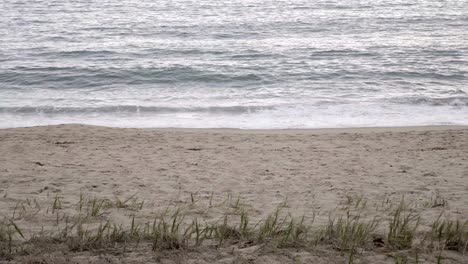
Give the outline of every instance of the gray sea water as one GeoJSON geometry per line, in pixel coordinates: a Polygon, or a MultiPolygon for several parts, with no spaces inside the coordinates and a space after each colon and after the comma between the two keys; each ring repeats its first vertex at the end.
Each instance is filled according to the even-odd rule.
{"type": "Polygon", "coordinates": [[[377,0],[367,1],[345,0],[8,0],[0,0],[0,127],[11,127],[65,123],[80,123],[126,127],[224,127],[247,128],[295,128],[430,125],[450,124],[468,125],[468,0],[377,0]]]}

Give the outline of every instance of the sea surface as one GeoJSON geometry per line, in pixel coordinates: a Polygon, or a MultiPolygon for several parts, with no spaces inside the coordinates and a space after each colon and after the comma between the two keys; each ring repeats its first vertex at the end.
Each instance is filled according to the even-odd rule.
{"type": "Polygon", "coordinates": [[[0,0],[0,127],[13,127],[68,123],[79,123],[123,127],[219,127],[242,128],[300,128],[435,125],[468,125],[468,0],[403,0],[378,0],[366,1],[344,0],[69,0],[0,0]]]}

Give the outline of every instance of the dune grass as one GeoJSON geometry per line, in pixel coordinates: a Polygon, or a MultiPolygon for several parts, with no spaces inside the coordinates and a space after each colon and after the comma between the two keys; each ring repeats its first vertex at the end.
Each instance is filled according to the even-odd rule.
{"type": "Polygon", "coordinates": [[[408,205],[406,204],[404,199],[402,199],[398,207],[393,212],[391,221],[389,223],[389,229],[387,237],[388,244],[395,249],[406,249],[411,248],[413,240],[415,236],[416,230],[419,224],[420,216],[408,210],[408,205]]]}
{"type": "Polygon", "coordinates": [[[408,263],[409,259],[418,259],[417,250],[435,252],[440,262],[442,252],[449,250],[465,254],[468,243],[468,221],[438,218],[433,221],[429,231],[419,231],[420,215],[403,199],[395,206],[386,206],[379,216],[368,216],[363,213],[369,204],[363,196],[349,196],[345,203],[349,205],[335,217],[329,217],[327,224],[315,224],[315,215],[295,217],[285,210],[285,203],[280,204],[274,211],[259,219],[252,215],[246,202],[239,196],[233,199],[231,193],[221,204],[214,204],[212,196],[208,204],[200,204],[193,193],[184,203],[155,214],[151,218],[140,212],[149,204],[135,194],[126,198],[101,198],[81,194],[77,203],[66,206],[61,197],[55,196],[47,208],[29,199],[17,204],[11,214],[0,221],[0,258],[12,258],[21,252],[30,252],[35,241],[50,241],[65,245],[68,250],[74,252],[114,249],[126,250],[130,247],[146,247],[155,252],[203,247],[220,247],[245,243],[252,245],[267,245],[277,248],[302,248],[307,251],[319,247],[327,247],[341,254],[347,254],[349,264],[363,251],[370,251],[382,247],[389,252],[401,252],[405,250],[416,250],[415,257],[394,255],[396,263],[408,263]],[[40,232],[28,229],[17,224],[41,214],[52,222],[46,227],[42,227],[40,232]],[[202,215],[190,214],[197,206],[204,210],[215,209],[221,214],[221,220],[213,222],[206,219],[202,215]],[[111,210],[123,210],[126,220],[118,221],[110,217],[111,210]]]}

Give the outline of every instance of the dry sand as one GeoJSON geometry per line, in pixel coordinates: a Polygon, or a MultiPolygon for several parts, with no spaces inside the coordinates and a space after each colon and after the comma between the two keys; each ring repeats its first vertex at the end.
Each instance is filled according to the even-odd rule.
{"type": "MultiPolygon", "coordinates": [[[[427,225],[442,212],[449,218],[468,220],[468,127],[431,127],[289,130],[182,129],[128,129],[75,125],[61,125],[40,127],[6,129],[0,130],[0,217],[9,214],[17,202],[29,198],[45,203],[57,194],[63,197],[65,206],[74,204],[79,198],[80,193],[112,199],[129,197],[134,194],[155,206],[143,213],[150,215],[156,208],[186,202],[192,196],[202,203],[211,199],[222,201],[229,192],[235,197],[240,196],[248,205],[254,218],[260,219],[286,201],[288,211],[295,215],[304,215],[310,219],[315,211],[317,223],[326,223],[330,214],[339,214],[341,206],[350,197],[362,195],[371,203],[379,203],[385,199],[397,201],[403,197],[416,205],[423,217],[422,226],[427,225]],[[449,205],[430,208],[421,205],[437,196],[444,199],[449,205]]],[[[293,257],[291,252],[256,253],[244,258],[233,251],[229,253],[206,254],[202,252],[182,253],[185,257],[177,257],[180,263],[196,258],[195,263],[223,263],[240,262],[246,259],[248,263],[323,262],[343,262],[342,256],[297,251],[293,257]]],[[[104,257],[118,263],[144,263],[150,261],[170,262],[174,257],[154,258],[145,253],[117,257],[88,252],[71,256],[72,261],[105,262],[104,257]]],[[[387,254],[375,254],[368,258],[364,257],[360,261],[370,263],[395,263],[387,254]]],[[[20,219],[20,223],[32,229],[49,224],[40,219],[20,219]]],[[[203,216],[214,221],[224,217],[214,212],[203,216]]],[[[113,211],[113,218],[125,217],[113,211]]],[[[468,259],[457,256],[458,261],[468,259]]]]}

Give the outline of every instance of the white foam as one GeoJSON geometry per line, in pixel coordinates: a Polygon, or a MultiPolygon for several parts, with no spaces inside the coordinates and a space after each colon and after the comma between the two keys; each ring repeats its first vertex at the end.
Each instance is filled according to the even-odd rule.
{"type": "Polygon", "coordinates": [[[324,107],[294,106],[282,107],[274,109],[236,114],[228,113],[191,112],[167,113],[94,113],[84,114],[80,113],[66,114],[21,114],[0,113],[0,127],[4,128],[73,123],[78,123],[116,127],[134,127],[138,128],[149,127],[207,128],[277,129],[292,128],[331,128],[354,127],[410,126],[431,125],[468,125],[468,107],[438,106],[415,106],[364,104],[336,105],[324,107]]]}

